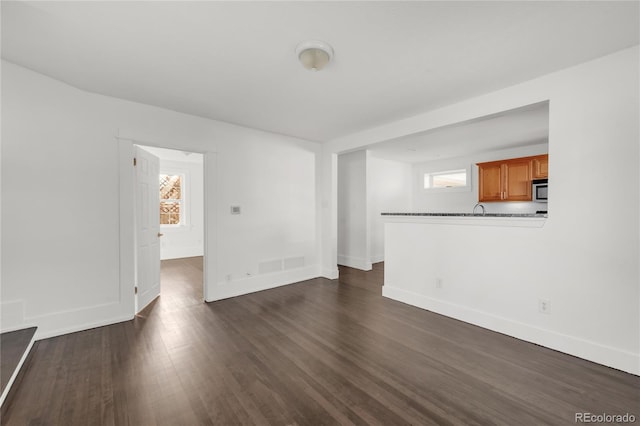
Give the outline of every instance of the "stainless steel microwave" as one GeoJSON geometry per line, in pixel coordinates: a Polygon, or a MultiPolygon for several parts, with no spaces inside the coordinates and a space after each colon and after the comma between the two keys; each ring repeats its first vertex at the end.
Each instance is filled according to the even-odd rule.
{"type": "Polygon", "coordinates": [[[544,202],[544,203],[548,202],[548,179],[537,179],[532,181],[532,193],[534,202],[544,202]]]}

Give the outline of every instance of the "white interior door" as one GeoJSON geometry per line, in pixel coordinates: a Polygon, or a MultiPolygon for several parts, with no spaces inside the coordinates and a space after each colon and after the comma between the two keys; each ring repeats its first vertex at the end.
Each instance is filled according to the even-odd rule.
{"type": "Polygon", "coordinates": [[[135,200],[136,222],[136,283],[137,289],[136,312],[141,311],[152,301],[160,295],[160,244],[159,185],[159,158],[135,145],[135,159],[136,193],[135,200]]]}

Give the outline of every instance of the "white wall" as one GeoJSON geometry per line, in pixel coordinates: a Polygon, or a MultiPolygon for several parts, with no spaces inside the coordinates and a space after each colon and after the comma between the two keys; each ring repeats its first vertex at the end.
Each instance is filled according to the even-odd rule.
{"type": "Polygon", "coordinates": [[[191,153],[187,156],[180,151],[149,147],[142,147],[157,156],[160,160],[160,174],[184,175],[183,192],[183,222],[180,226],[168,225],[161,225],[161,231],[164,235],[161,239],[161,260],[174,259],[198,256],[202,256],[204,251],[204,192],[203,155],[198,153],[191,153]]]}
{"type": "Polygon", "coordinates": [[[207,300],[214,300],[317,276],[319,271],[317,251],[320,220],[316,220],[316,157],[321,147],[315,143],[236,126],[85,92],[21,67],[2,61],[2,68],[2,331],[37,324],[40,338],[133,318],[133,293],[132,242],[133,215],[126,214],[132,194],[131,154],[133,142],[204,153],[205,158],[206,211],[205,226],[207,300]],[[229,205],[243,206],[243,215],[230,216],[229,205]],[[268,260],[272,268],[268,274],[258,270],[268,260]],[[273,267],[279,260],[280,269],[273,267]]]}
{"type": "Polygon", "coordinates": [[[384,262],[384,220],[380,213],[387,212],[412,212],[412,166],[407,163],[378,158],[370,154],[368,161],[368,207],[370,242],[370,263],[384,262]]]}
{"type": "Polygon", "coordinates": [[[328,279],[337,279],[339,275],[337,262],[338,230],[338,155],[330,150],[327,144],[323,144],[321,148],[321,154],[317,157],[316,162],[317,170],[316,174],[318,181],[316,202],[322,208],[319,210],[318,225],[322,232],[319,239],[318,248],[320,255],[320,271],[322,276],[328,279]]]}
{"type": "MultiPolygon", "coordinates": [[[[474,206],[478,201],[478,167],[476,163],[523,157],[548,153],[548,144],[544,143],[530,146],[506,149],[480,153],[468,156],[445,159],[422,163],[418,163],[413,166],[413,204],[416,212],[446,213],[471,213],[474,206]],[[469,168],[471,172],[471,187],[460,192],[456,189],[452,191],[424,190],[424,173],[443,171],[469,168]]],[[[538,210],[547,210],[547,204],[531,202],[485,202],[486,213],[534,213],[538,210]]]]}
{"type": "Polygon", "coordinates": [[[368,162],[369,152],[364,150],[338,155],[338,253],[337,264],[364,270],[371,270],[371,265],[368,205],[368,162]]]}
{"type": "Polygon", "coordinates": [[[273,286],[280,281],[293,282],[318,275],[318,257],[316,251],[316,222],[315,167],[317,144],[305,143],[281,137],[282,143],[274,143],[258,139],[247,141],[238,140],[219,146],[218,174],[216,178],[221,184],[218,208],[218,220],[220,232],[219,251],[220,267],[217,279],[219,291],[215,298],[228,297],[273,286]],[[241,214],[233,216],[230,212],[231,206],[241,206],[241,214]]]}
{"type": "Polygon", "coordinates": [[[370,271],[373,263],[384,261],[384,222],[380,213],[385,212],[411,211],[412,190],[412,168],[410,164],[375,157],[366,149],[338,155],[338,183],[337,187],[338,205],[338,229],[337,264],[370,271]]]}
{"type": "MultiPolygon", "coordinates": [[[[486,259],[488,268],[494,272],[476,279],[473,284],[477,294],[490,295],[497,286],[510,291],[491,301],[471,298],[458,299],[436,296],[446,302],[456,303],[469,314],[464,320],[481,324],[485,315],[497,316],[515,325],[512,335],[627,371],[640,374],[640,188],[639,159],[640,122],[639,52],[638,46],[520,84],[426,113],[331,141],[324,149],[325,155],[366,147],[370,144],[548,100],[550,104],[549,154],[550,158],[550,215],[531,249],[523,253],[517,250],[501,250],[499,258],[486,259]],[[551,300],[553,312],[549,315],[537,314],[537,300],[540,296],[551,300]],[[521,274],[524,269],[531,275],[531,265],[543,265],[546,271],[533,277],[521,274]],[[532,338],[525,330],[539,329],[539,336],[532,338]]],[[[329,269],[336,259],[323,259],[324,269],[329,269]]],[[[325,192],[322,202],[330,206],[332,198],[325,192]]],[[[429,295],[416,290],[418,296],[429,295]]]]}

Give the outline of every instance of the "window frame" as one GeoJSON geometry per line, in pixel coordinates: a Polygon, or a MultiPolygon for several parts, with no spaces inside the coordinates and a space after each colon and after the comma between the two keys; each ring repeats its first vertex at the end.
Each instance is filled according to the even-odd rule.
{"type": "Polygon", "coordinates": [[[433,193],[462,192],[468,192],[472,190],[472,181],[471,166],[455,168],[455,167],[445,169],[423,170],[421,173],[421,186],[423,191],[433,193]],[[466,180],[465,185],[461,186],[443,187],[426,187],[425,184],[428,177],[432,184],[434,176],[456,173],[459,173],[464,171],[466,180]]]}
{"type": "Polygon", "coordinates": [[[173,224],[164,224],[160,223],[160,227],[165,229],[172,228],[180,228],[188,226],[188,218],[186,210],[187,186],[187,173],[184,171],[180,171],[169,169],[161,169],[159,175],[176,176],[180,176],[181,184],[180,193],[181,191],[181,199],[160,199],[160,190],[158,191],[159,203],[159,208],[158,213],[160,216],[160,203],[164,201],[167,202],[177,202],[180,206],[180,222],[173,224]]]}

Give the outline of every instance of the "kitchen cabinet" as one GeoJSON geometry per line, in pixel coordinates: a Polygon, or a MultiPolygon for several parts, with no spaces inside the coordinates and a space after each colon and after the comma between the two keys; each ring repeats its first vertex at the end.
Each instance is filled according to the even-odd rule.
{"type": "Polygon", "coordinates": [[[492,201],[502,201],[503,193],[503,186],[502,182],[503,178],[502,166],[503,162],[494,162],[490,163],[486,163],[478,164],[479,169],[479,201],[483,202],[492,201]]]}
{"type": "Polygon", "coordinates": [[[532,179],[539,179],[548,178],[548,154],[532,157],[532,179]]]}
{"type": "Polygon", "coordinates": [[[478,163],[479,171],[479,202],[505,201],[532,201],[532,195],[531,179],[532,161],[532,157],[525,157],[516,159],[504,160],[485,163],[478,163]]]}

